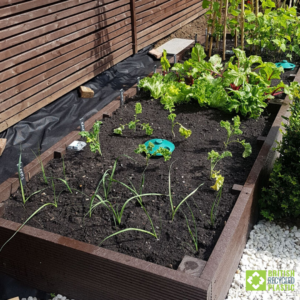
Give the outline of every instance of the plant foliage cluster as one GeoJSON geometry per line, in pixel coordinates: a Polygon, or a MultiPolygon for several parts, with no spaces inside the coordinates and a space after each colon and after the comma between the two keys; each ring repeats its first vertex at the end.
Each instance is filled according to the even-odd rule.
{"type": "Polygon", "coordinates": [[[150,92],[152,97],[156,99],[159,98],[165,109],[169,110],[172,122],[174,125],[176,115],[172,116],[176,105],[187,103],[193,99],[197,100],[200,106],[208,106],[228,112],[235,112],[247,117],[254,118],[258,118],[267,105],[267,100],[271,99],[283,92],[287,94],[293,99],[295,89],[299,84],[293,83],[289,86],[285,84],[281,81],[277,86],[271,87],[272,79],[280,79],[280,74],[284,71],[283,68],[277,68],[275,64],[268,62],[263,62],[261,57],[253,55],[247,58],[244,51],[238,49],[234,49],[235,56],[231,57],[230,61],[224,65],[221,62],[221,57],[217,55],[212,56],[209,61],[205,61],[206,54],[202,46],[197,43],[191,52],[191,58],[183,63],[176,63],[169,72],[165,76],[157,73],[150,78],[146,77],[140,81],[140,88],[150,92]]]}
{"type": "Polygon", "coordinates": [[[261,213],[266,219],[271,220],[288,217],[299,218],[300,214],[300,132],[300,100],[296,99],[291,105],[291,116],[288,118],[284,117],[287,122],[283,125],[284,129],[282,141],[278,145],[276,149],[280,155],[275,162],[273,169],[270,176],[268,187],[263,188],[263,193],[260,201],[261,213]]]}

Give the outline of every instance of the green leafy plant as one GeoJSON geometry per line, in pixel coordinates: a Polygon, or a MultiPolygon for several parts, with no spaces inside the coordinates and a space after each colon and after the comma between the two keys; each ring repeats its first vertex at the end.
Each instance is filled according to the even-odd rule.
{"type": "Polygon", "coordinates": [[[210,178],[214,178],[214,170],[218,162],[227,157],[232,157],[232,153],[228,151],[224,151],[221,155],[217,152],[213,150],[211,150],[208,154],[208,160],[210,160],[210,178]]]}
{"type": "Polygon", "coordinates": [[[290,106],[291,114],[289,118],[284,117],[287,122],[284,125],[283,136],[282,141],[278,144],[276,149],[280,155],[276,160],[269,179],[268,185],[264,187],[260,201],[260,208],[262,216],[271,221],[274,220],[284,218],[299,218],[300,214],[300,176],[299,178],[300,170],[300,101],[297,97],[290,106]]]}
{"type": "Polygon", "coordinates": [[[174,137],[175,137],[174,128],[177,125],[179,125],[179,133],[186,138],[190,137],[190,136],[192,133],[192,131],[184,127],[181,123],[177,122],[175,122],[176,114],[172,113],[168,115],[168,119],[172,122],[172,132],[174,137]]]}
{"type": "MultiPolygon", "coordinates": [[[[187,202],[186,203],[187,205],[191,214],[194,228],[194,233],[192,230],[189,224],[189,221],[186,215],[183,213],[185,218],[188,230],[193,242],[194,247],[196,252],[200,251],[199,250],[198,241],[198,237],[197,224],[192,210],[187,202]]],[[[189,246],[190,246],[187,242],[186,244],[189,246]]],[[[192,248],[191,246],[192,250],[195,250],[192,248]]]]}
{"type": "Polygon", "coordinates": [[[136,128],[139,124],[142,128],[143,131],[144,129],[147,135],[151,135],[153,132],[153,130],[149,123],[138,123],[141,121],[137,119],[137,115],[142,113],[142,107],[141,103],[137,102],[135,106],[135,110],[134,121],[131,121],[127,124],[123,125],[121,124],[119,128],[114,129],[114,133],[117,134],[122,135],[123,131],[127,125],[129,129],[136,131],[136,128]]]}
{"type": "Polygon", "coordinates": [[[167,160],[171,159],[171,153],[168,149],[161,147],[157,150],[151,154],[152,151],[154,147],[154,144],[150,142],[146,148],[146,145],[144,144],[139,144],[137,149],[133,150],[138,154],[142,154],[144,153],[146,157],[146,168],[148,167],[149,163],[149,159],[157,154],[161,154],[164,158],[164,161],[169,161],[167,160]]]}
{"type": "Polygon", "coordinates": [[[239,116],[235,116],[232,120],[233,120],[233,124],[231,125],[229,121],[223,121],[223,119],[220,123],[221,127],[225,128],[227,132],[227,139],[225,143],[224,141],[225,147],[226,148],[231,143],[237,143],[241,144],[244,148],[244,151],[242,155],[245,158],[249,156],[252,152],[252,148],[250,144],[251,143],[246,143],[245,140],[238,140],[240,139],[232,140],[230,142],[230,138],[234,135],[240,135],[243,133],[240,129],[240,124],[241,124],[239,116]]]}
{"type": "Polygon", "coordinates": [[[168,187],[170,207],[171,211],[170,216],[171,214],[171,220],[173,221],[176,214],[179,209],[183,203],[185,203],[192,195],[196,193],[199,188],[203,185],[203,183],[201,184],[193,191],[182,200],[180,202],[177,206],[174,206],[172,195],[171,180],[171,168],[173,163],[170,165],[169,172],[168,187]]]}
{"type": "Polygon", "coordinates": [[[102,155],[100,144],[99,134],[100,132],[100,126],[104,123],[100,121],[96,121],[93,126],[92,130],[90,132],[86,131],[82,131],[78,133],[81,135],[81,136],[86,138],[86,142],[89,144],[91,152],[95,153],[96,152],[98,151],[99,154],[102,155]]]}
{"type": "Polygon", "coordinates": [[[161,62],[161,66],[163,71],[163,75],[165,75],[168,71],[169,73],[170,64],[167,58],[167,54],[166,50],[163,50],[163,54],[160,61],[161,62]]]}

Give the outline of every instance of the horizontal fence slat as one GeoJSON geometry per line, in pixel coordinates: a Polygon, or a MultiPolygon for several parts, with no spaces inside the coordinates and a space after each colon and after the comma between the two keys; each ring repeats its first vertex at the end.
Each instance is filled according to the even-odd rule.
{"type": "Polygon", "coordinates": [[[194,10],[200,8],[198,7],[202,8],[202,4],[198,2],[199,3],[194,4],[194,5],[168,18],[163,21],[153,25],[141,31],[137,34],[139,43],[142,43],[148,39],[153,37],[154,36],[163,32],[163,31],[168,29],[184,20],[184,19],[188,13],[193,14],[194,10]]]}
{"type": "MultiPolygon", "coordinates": [[[[80,62],[80,68],[82,68],[94,61],[103,57],[111,52],[115,51],[121,47],[128,45],[131,41],[131,31],[128,31],[127,33],[110,40],[100,46],[101,45],[96,45],[96,47],[89,50],[80,55],[78,55],[52,69],[33,78],[25,82],[18,87],[17,88],[20,92],[15,94],[15,96],[8,97],[7,101],[0,103],[0,112],[2,112],[6,118],[10,116],[5,110],[23,101],[27,98],[50,86],[56,82],[66,77],[79,68],[74,66],[75,65],[80,62]],[[20,91],[22,88],[23,92],[20,91]],[[95,55],[95,59],[93,57],[95,55]]],[[[9,93],[4,93],[6,97],[11,94],[9,90],[9,93]]],[[[0,122],[1,120],[1,113],[0,114],[0,122]]]]}
{"type": "Polygon", "coordinates": [[[72,33],[96,23],[102,23],[104,27],[109,18],[113,24],[115,22],[113,17],[123,13],[130,10],[130,6],[129,4],[122,7],[115,9],[110,10],[104,14],[91,13],[91,17],[91,18],[80,22],[75,24],[53,32],[29,41],[20,45],[15,46],[6,50],[0,52],[0,56],[3,60],[19,54],[25,51],[27,51],[45,43],[52,41],[58,41],[56,40],[72,33]]]}
{"type": "Polygon", "coordinates": [[[0,16],[3,17],[10,15],[19,13],[24,11],[33,9],[37,7],[39,7],[53,3],[59,2],[59,0],[33,0],[31,1],[25,1],[25,3],[16,4],[6,7],[0,9],[0,16]]]}
{"type": "Polygon", "coordinates": [[[104,71],[119,62],[123,60],[129,56],[133,54],[132,46],[129,45],[109,55],[108,56],[80,72],[78,72],[62,81],[61,80],[61,85],[63,88],[58,91],[53,93],[52,95],[30,107],[27,108],[13,117],[8,119],[0,124],[0,132],[15,124],[21,120],[54,101],[68,92],[76,88],[80,85],[104,71]],[[102,66],[101,63],[105,63],[102,66]]]}
{"type": "Polygon", "coordinates": [[[158,30],[154,33],[156,34],[151,34],[151,37],[145,38],[142,39],[147,40],[139,44],[138,48],[139,50],[146,46],[159,40],[170,34],[185,25],[197,18],[205,13],[205,10],[202,9],[202,5],[201,4],[194,12],[190,13],[185,16],[180,18],[177,22],[173,22],[174,25],[169,26],[169,24],[164,27],[161,28],[164,30],[158,30]],[[159,35],[159,32],[163,32],[161,33],[159,35]]]}
{"type": "MultiPolygon", "coordinates": [[[[189,7],[190,6],[196,4],[194,3],[199,3],[199,1],[197,2],[189,0],[184,0],[175,3],[168,7],[152,15],[150,15],[142,19],[141,19],[137,22],[138,26],[137,32],[138,31],[139,32],[146,28],[147,28],[157,23],[174,14],[179,12],[184,9],[189,7]]],[[[175,0],[171,2],[173,3],[178,0],[175,0]]]]}
{"type": "MultiPolygon", "coordinates": [[[[69,0],[71,1],[51,5],[37,9],[34,10],[34,13],[31,11],[4,18],[5,19],[0,19],[0,29],[3,28],[19,24],[20,23],[24,23],[33,19],[46,16],[46,15],[54,13],[58,11],[73,7],[84,3],[90,2],[93,0],[69,0]]],[[[99,0],[96,2],[101,3],[101,0],[99,0]]]]}
{"type": "MultiPolygon", "coordinates": [[[[52,26],[56,26],[58,29],[69,24],[66,24],[67,20],[66,18],[76,14],[81,13],[90,9],[101,7],[105,4],[112,3],[115,0],[104,0],[102,1],[96,1],[90,2],[86,4],[77,6],[76,7],[46,16],[27,22],[8,28],[4,29],[0,31],[0,39],[6,39],[3,49],[5,45],[11,46],[17,43],[24,42],[26,39],[25,35],[20,35],[23,32],[27,32],[27,40],[51,30],[51,26],[42,30],[42,26],[52,22],[56,22],[55,24],[51,24],[52,26]],[[32,29],[37,28],[35,27],[39,27],[38,30],[33,31],[32,29]],[[62,18],[65,20],[59,22],[62,18]],[[15,37],[11,37],[17,34],[19,34],[15,37]]],[[[114,2],[115,8],[122,5],[124,1],[118,1],[114,2]]],[[[69,21],[72,22],[72,20],[69,21]]],[[[1,48],[1,42],[0,45],[1,48]]]]}
{"type": "MultiPolygon", "coordinates": [[[[95,18],[90,19],[91,25],[64,37],[55,40],[49,43],[43,44],[40,46],[31,50],[9,59],[4,61],[0,62],[0,69],[5,69],[11,67],[20,63],[35,56],[40,55],[45,52],[53,49],[57,47],[70,42],[81,37],[82,36],[99,29],[102,27],[109,25],[128,18],[127,24],[131,23],[130,16],[131,14],[129,9],[128,11],[121,13],[118,15],[101,22],[96,23],[96,20],[91,20],[95,18]]],[[[117,25],[118,27],[118,22],[117,25]]]]}
{"type": "Polygon", "coordinates": [[[36,67],[47,62],[65,54],[85,44],[103,37],[107,34],[110,34],[115,31],[129,27],[131,23],[130,17],[117,23],[104,28],[94,33],[95,29],[100,29],[100,26],[95,25],[85,29],[74,35],[77,37],[83,36],[89,33],[93,32],[93,33],[84,37],[71,42],[71,43],[62,46],[56,50],[43,54],[23,63],[0,73],[0,81],[3,81],[12,78],[11,80],[5,82],[5,84],[0,85],[0,92],[1,92],[19,83],[24,81],[33,76],[39,73],[39,69],[34,67],[36,67]],[[24,72],[28,70],[30,70],[27,74],[22,74],[24,72]],[[21,77],[17,76],[21,74],[21,77]]]}
{"type": "Polygon", "coordinates": [[[18,3],[28,1],[26,0],[1,0],[0,5],[0,7],[6,6],[18,3]]]}
{"type": "Polygon", "coordinates": [[[156,1],[151,1],[148,3],[144,5],[140,6],[136,8],[136,13],[139,13],[146,10],[150,9],[163,3],[168,1],[170,0],[154,0],[156,1]]]}
{"type": "MultiPolygon", "coordinates": [[[[2,89],[6,91],[0,94],[0,103],[11,97],[15,96],[17,94],[22,92],[43,80],[49,78],[43,74],[48,74],[52,73],[52,69],[60,65],[69,60],[73,61],[73,59],[75,60],[77,55],[79,55],[105,42],[114,41],[114,38],[117,37],[121,40],[127,37],[128,33],[131,29],[131,25],[128,25],[117,30],[106,33],[104,30],[103,35],[99,36],[101,34],[94,34],[83,39],[77,41],[71,45],[74,50],[68,51],[70,47],[66,51],[65,55],[62,48],[59,54],[57,51],[57,57],[53,59],[48,61],[43,64],[13,78],[5,82],[6,83],[0,86],[1,90],[2,89]],[[6,90],[8,87],[12,87],[10,89],[6,90]],[[117,36],[122,35],[120,38],[117,36]]],[[[50,58],[54,58],[51,54],[46,54],[50,58]]]]}

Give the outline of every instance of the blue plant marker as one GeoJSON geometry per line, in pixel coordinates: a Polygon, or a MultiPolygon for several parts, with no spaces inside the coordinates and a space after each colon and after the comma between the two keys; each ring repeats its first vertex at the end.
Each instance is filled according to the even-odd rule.
{"type": "Polygon", "coordinates": [[[278,67],[283,67],[285,69],[290,70],[294,70],[295,66],[294,64],[290,63],[286,60],[282,60],[284,61],[276,63],[274,64],[278,67]]]}
{"type": "MultiPolygon", "coordinates": [[[[167,140],[161,139],[153,139],[146,142],[145,141],[145,145],[147,148],[150,142],[154,144],[154,147],[153,150],[149,153],[152,154],[156,151],[161,147],[168,149],[171,153],[175,150],[175,145],[171,142],[167,140]]],[[[156,156],[162,156],[159,152],[156,156]]]]}

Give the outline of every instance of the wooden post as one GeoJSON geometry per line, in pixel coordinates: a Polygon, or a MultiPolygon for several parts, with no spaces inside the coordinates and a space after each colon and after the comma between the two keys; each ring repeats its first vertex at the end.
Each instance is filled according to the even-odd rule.
{"type": "Polygon", "coordinates": [[[228,4],[229,0],[224,0],[226,1],[225,3],[225,7],[224,24],[223,41],[223,60],[225,60],[226,44],[227,27],[227,23],[228,9],[228,4]]]}
{"type": "MultiPolygon", "coordinates": [[[[238,45],[238,41],[237,30],[235,30],[235,43],[234,41],[235,49],[238,45]]],[[[235,17],[236,21],[238,21],[238,17],[237,16],[235,17]]]]}
{"type": "Polygon", "coordinates": [[[136,12],[135,1],[137,0],[130,0],[131,14],[132,33],[133,45],[134,54],[138,52],[137,34],[136,17],[136,12]]]}
{"type": "Polygon", "coordinates": [[[241,3],[241,47],[243,51],[244,49],[244,0],[242,0],[241,3]]]}
{"type": "Polygon", "coordinates": [[[213,38],[215,24],[216,16],[216,12],[214,12],[213,17],[213,21],[211,31],[210,43],[209,48],[209,58],[210,58],[212,54],[213,38]]]}
{"type": "MultiPolygon", "coordinates": [[[[223,23],[222,22],[222,10],[223,12],[222,8],[223,4],[223,0],[220,0],[220,10],[219,8],[220,16],[220,20],[219,24],[223,23]]],[[[219,46],[219,33],[216,37],[216,47],[217,49],[221,48],[219,46]]]]}
{"type": "MultiPolygon", "coordinates": [[[[207,32],[206,41],[205,50],[208,51],[208,47],[209,37],[209,25],[207,28],[207,32]]],[[[210,10],[212,10],[213,0],[211,0],[210,6],[210,10]]]]}

